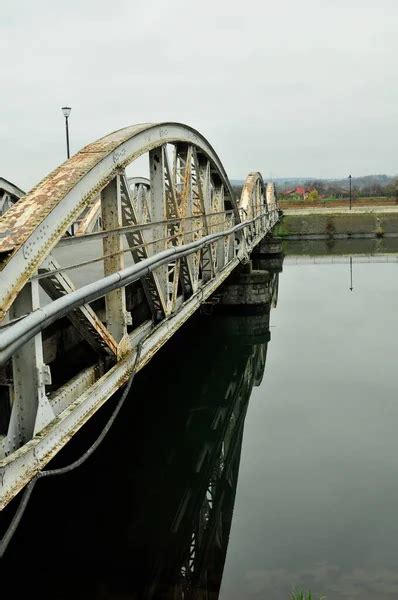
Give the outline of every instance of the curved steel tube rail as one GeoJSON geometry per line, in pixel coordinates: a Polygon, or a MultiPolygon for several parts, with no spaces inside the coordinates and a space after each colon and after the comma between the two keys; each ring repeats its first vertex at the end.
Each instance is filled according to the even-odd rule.
{"type": "Polygon", "coordinates": [[[0,365],[4,364],[17,350],[38,333],[60,318],[77,308],[104,296],[111,291],[123,287],[140,279],[157,268],[174,260],[189,255],[219,239],[244,229],[259,219],[264,217],[261,215],[249,221],[246,221],[220,233],[211,234],[188,244],[173,247],[156,255],[106,277],[73,291],[43,307],[36,310],[30,314],[5,328],[0,334],[0,365]]]}

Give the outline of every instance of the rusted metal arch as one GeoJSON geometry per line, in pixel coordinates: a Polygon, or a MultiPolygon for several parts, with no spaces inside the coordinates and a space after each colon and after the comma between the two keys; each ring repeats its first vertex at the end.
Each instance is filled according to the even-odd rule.
{"type": "Polygon", "coordinates": [[[268,206],[266,194],[266,186],[260,172],[251,172],[247,177],[243,186],[240,199],[239,206],[240,211],[243,213],[244,218],[251,219],[255,217],[258,213],[260,208],[265,207],[268,213],[268,206]]]}
{"type": "Polygon", "coordinates": [[[134,126],[109,135],[85,148],[49,175],[0,221],[0,320],[8,313],[10,321],[0,332],[1,362],[11,358],[0,370],[0,379],[12,410],[0,436],[0,510],[23,486],[127,380],[133,368],[139,370],[192,314],[209,298],[240,262],[246,261],[251,251],[272,228],[278,218],[277,211],[266,212],[264,185],[259,174],[250,175],[252,220],[238,206],[219,158],[205,139],[193,129],[176,123],[134,126]],[[62,314],[66,315],[72,326],[85,341],[84,351],[88,358],[87,366],[78,364],[71,370],[72,378],[65,382],[54,372],[68,351],[61,346],[60,357],[44,348],[41,331],[62,314]],[[58,263],[54,254],[62,245],[100,241],[103,248],[95,256],[68,266],[58,263]],[[150,187],[147,180],[136,181],[143,194],[140,200],[134,197],[135,182],[128,181],[124,167],[144,153],[149,153],[150,187]],[[76,289],[64,271],[83,263],[90,264],[101,260],[101,275],[95,275],[93,284],[76,289]],[[74,237],[62,237],[88,209],[92,220],[100,219],[98,232],[74,237]],[[123,254],[128,251],[132,256],[134,265],[124,268],[123,254]],[[38,286],[43,288],[52,302],[42,305],[38,286]],[[174,147],[173,164],[169,155],[169,144],[174,147]],[[139,343],[143,348],[134,368],[139,343]],[[100,211],[94,206],[99,197],[100,211]],[[105,296],[105,301],[95,302],[105,296]]]}
{"type": "MultiPolygon", "coordinates": [[[[101,213],[101,198],[98,194],[87,207],[79,219],[74,225],[74,234],[78,236],[89,234],[100,230],[102,224],[101,213]]],[[[132,178],[128,178],[128,182],[133,200],[134,204],[140,217],[142,212],[142,204],[147,208],[148,193],[150,189],[150,180],[143,177],[134,177],[132,178]]],[[[144,219],[141,219],[143,223],[148,222],[144,219]]]]}
{"type": "Polygon", "coordinates": [[[110,134],[87,146],[57,168],[5,214],[0,223],[0,320],[4,317],[16,296],[61,238],[100,191],[129,164],[141,155],[169,143],[183,143],[194,146],[210,161],[212,171],[217,174],[228,198],[231,207],[236,214],[236,223],[240,220],[230,183],[218,155],[204,137],[196,130],[183,124],[167,123],[133,125],[110,134]]]}
{"type": "Polygon", "coordinates": [[[273,182],[268,182],[266,188],[266,197],[267,205],[271,211],[272,210],[277,209],[277,203],[275,190],[275,186],[273,182]]]}
{"type": "Polygon", "coordinates": [[[140,187],[141,186],[149,191],[150,187],[150,179],[145,177],[130,177],[129,176],[128,181],[131,191],[133,195],[133,198],[137,191],[140,187]]]}
{"type": "Polygon", "coordinates": [[[6,192],[15,198],[18,199],[25,195],[25,192],[15,184],[4,178],[0,176],[0,190],[2,190],[6,192]]]}
{"type": "Polygon", "coordinates": [[[242,189],[239,205],[239,209],[242,220],[248,220],[252,221],[259,213],[263,214],[262,222],[255,220],[249,228],[245,230],[244,235],[245,243],[250,244],[254,238],[258,235],[265,223],[268,216],[274,208],[268,205],[267,199],[266,186],[260,172],[250,172],[246,179],[242,189]]]}
{"type": "Polygon", "coordinates": [[[0,217],[18,200],[25,195],[25,192],[17,186],[11,182],[7,180],[0,176],[0,217]]]}
{"type": "Polygon", "coordinates": [[[151,184],[150,179],[143,177],[134,177],[128,178],[128,182],[131,192],[132,199],[136,209],[139,220],[142,224],[151,222],[150,199],[150,192],[151,184]]]}

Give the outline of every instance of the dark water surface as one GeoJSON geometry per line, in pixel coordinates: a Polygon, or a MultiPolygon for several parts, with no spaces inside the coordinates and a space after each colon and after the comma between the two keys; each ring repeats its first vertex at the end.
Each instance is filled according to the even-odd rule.
{"type": "MultiPolygon", "coordinates": [[[[398,354],[397,320],[398,264],[356,264],[354,256],[352,292],[349,262],[339,264],[287,264],[280,276],[278,305],[270,313],[256,316],[197,316],[170,342],[136,378],[126,405],[103,445],[81,469],[65,477],[38,482],[19,529],[0,567],[2,589],[12,590],[14,598],[31,598],[34,590],[42,598],[73,598],[118,599],[137,598],[251,600],[287,600],[293,588],[310,590],[329,599],[391,600],[398,598],[398,404],[397,400],[398,354]]],[[[111,402],[56,461],[65,465],[89,446],[113,408],[111,402]]],[[[16,503],[3,512],[10,518],[16,503]]]]}
{"type": "Polygon", "coordinates": [[[331,599],[398,599],[398,403],[397,399],[398,354],[397,322],[398,264],[354,264],[353,272],[354,290],[350,291],[349,264],[286,266],[281,277],[278,308],[272,313],[272,335],[263,383],[253,390],[247,415],[235,509],[221,593],[221,599],[260,598],[279,600],[287,598],[291,589],[311,589],[331,599]]]}

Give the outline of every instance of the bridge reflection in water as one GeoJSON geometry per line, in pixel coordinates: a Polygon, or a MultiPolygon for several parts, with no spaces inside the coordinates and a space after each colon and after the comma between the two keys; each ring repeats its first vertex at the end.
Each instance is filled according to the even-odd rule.
{"type": "MultiPolygon", "coordinates": [[[[270,283],[270,303],[260,314],[250,315],[202,314],[192,319],[137,377],[123,410],[105,442],[82,468],[67,476],[40,483],[35,490],[23,520],[1,564],[1,576],[12,588],[16,597],[35,588],[38,580],[41,598],[118,598],[217,599],[219,594],[233,513],[245,419],[252,388],[260,384],[263,376],[269,339],[270,308],[277,302],[278,274],[273,274],[270,283]],[[25,577],[14,577],[17,571],[23,572],[25,577]],[[167,380],[167,395],[163,392],[167,380]]],[[[95,435],[112,408],[107,406],[56,459],[58,465],[70,460],[81,453],[95,435]]],[[[7,518],[16,507],[14,502],[2,512],[7,518]]]]}

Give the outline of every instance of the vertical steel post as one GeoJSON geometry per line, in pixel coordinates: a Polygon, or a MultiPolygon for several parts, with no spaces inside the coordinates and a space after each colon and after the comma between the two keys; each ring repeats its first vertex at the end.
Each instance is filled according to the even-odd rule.
{"type": "MultiPolygon", "coordinates": [[[[4,449],[8,453],[28,441],[54,418],[54,413],[47,399],[45,386],[51,383],[51,374],[48,366],[44,364],[43,356],[42,335],[39,333],[19,349],[12,357],[14,394],[10,422],[4,449]]],[[[26,284],[14,302],[10,311],[11,318],[17,318],[39,308],[39,282],[35,280],[26,284]]]]}
{"type": "MultiPolygon", "coordinates": [[[[152,241],[151,250],[149,254],[152,255],[166,249],[167,245],[165,240],[167,229],[164,222],[166,218],[165,201],[165,182],[164,171],[165,169],[163,151],[163,147],[159,147],[149,152],[150,182],[151,216],[152,222],[162,222],[164,223],[152,227],[152,241]]],[[[167,265],[159,267],[156,271],[161,291],[167,303],[168,292],[167,285],[167,265]]]]}
{"type": "MultiPolygon", "coordinates": [[[[107,328],[118,343],[120,342],[127,332],[125,288],[119,288],[109,293],[105,296],[107,328]]],[[[103,226],[104,230],[116,229],[122,226],[122,217],[120,183],[120,178],[118,174],[101,192],[101,205],[103,226]]],[[[115,234],[110,234],[103,238],[104,268],[104,276],[109,275],[124,268],[124,257],[122,253],[122,236],[115,234]]]]}

